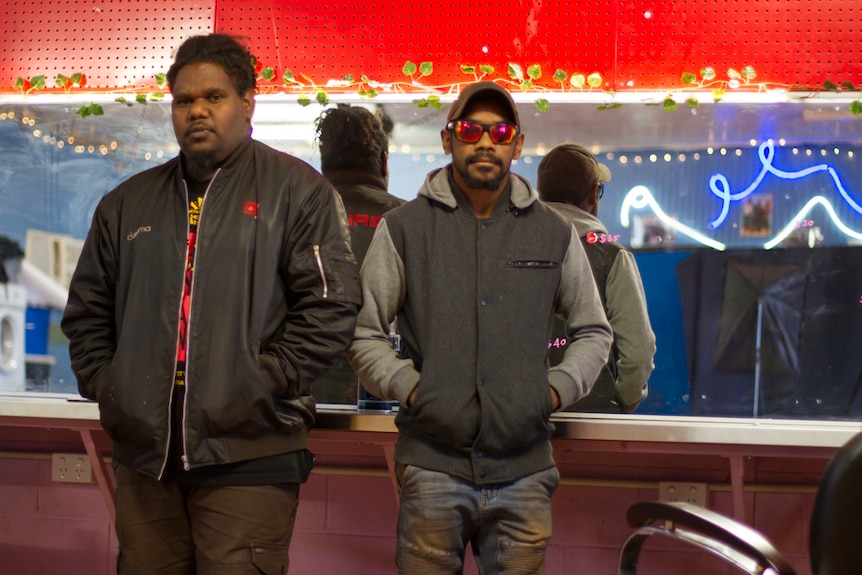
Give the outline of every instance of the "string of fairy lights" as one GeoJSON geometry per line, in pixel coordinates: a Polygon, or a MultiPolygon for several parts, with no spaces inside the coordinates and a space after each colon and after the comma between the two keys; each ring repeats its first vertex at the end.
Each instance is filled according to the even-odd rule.
{"type": "MultiPolygon", "coordinates": [[[[17,122],[29,130],[33,137],[45,144],[61,150],[68,149],[74,153],[105,156],[122,149],[117,140],[113,139],[97,143],[80,141],[73,135],[56,134],[40,126],[36,117],[9,110],[0,112],[0,121],[17,122]]],[[[610,164],[617,163],[621,166],[697,161],[713,155],[742,157],[746,150],[742,147],[716,147],[710,146],[701,151],[679,152],[651,152],[647,153],[592,150],[603,162],[610,164]]],[[[725,245],[710,238],[702,232],[687,227],[665,214],[649,189],[638,184],[628,192],[624,200],[619,223],[628,228],[629,211],[633,209],[648,209],[665,224],[700,244],[719,250],[725,249],[725,245]]],[[[762,177],[767,171],[783,179],[796,179],[817,171],[829,171],[842,198],[856,211],[862,215],[862,207],[843,186],[834,168],[826,164],[819,164],[798,172],[785,172],[771,166],[775,145],[784,148],[787,144],[785,139],[769,140],[762,142],[753,139],[749,141],[750,148],[757,148],[763,168],[762,177]]],[[[753,192],[760,180],[756,181],[746,190],[732,194],[726,190],[727,184],[723,174],[714,174],[710,181],[710,191],[724,201],[723,212],[708,226],[714,230],[724,221],[731,201],[738,201],[753,192]]],[[[837,229],[849,238],[862,241],[862,232],[854,230],[838,218],[831,203],[822,196],[812,197],[796,217],[803,218],[816,206],[821,206],[837,229]]],[[[796,156],[801,155],[812,159],[845,156],[850,159],[856,156],[853,147],[831,146],[792,146],[789,151],[796,156]]],[[[173,143],[164,148],[149,150],[136,150],[133,154],[146,161],[159,161],[177,154],[177,145],[173,143]]],[[[410,154],[415,162],[436,163],[440,157],[436,154],[413,154],[409,143],[390,147],[390,153],[410,154]]],[[[793,230],[792,221],[772,239],[764,244],[765,249],[772,249],[793,230]]],[[[527,154],[519,160],[529,164],[539,160],[546,151],[543,146],[537,146],[534,154],[527,154]]]]}

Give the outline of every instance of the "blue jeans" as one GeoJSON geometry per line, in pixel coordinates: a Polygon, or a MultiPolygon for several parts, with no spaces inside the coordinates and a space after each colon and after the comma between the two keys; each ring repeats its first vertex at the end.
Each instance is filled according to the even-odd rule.
{"type": "Polygon", "coordinates": [[[545,551],[551,535],[551,497],[559,481],[558,470],[554,467],[529,475],[511,483],[479,486],[447,474],[412,466],[399,466],[400,509],[398,519],[396,561],[399,573],[405,575],[456,575],[462,573],[467,541],[471,543],[475,560],[481,575],[540,575],[544,573],[545,551]]]}

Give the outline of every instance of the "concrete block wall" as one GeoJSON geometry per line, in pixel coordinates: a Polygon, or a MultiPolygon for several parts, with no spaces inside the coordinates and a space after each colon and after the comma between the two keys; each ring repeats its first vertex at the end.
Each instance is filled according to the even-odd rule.
{"type": "MultiPolygon", "coordinates": [[[[52,482],[49,456],[9,454],[0,456],[0,574],[5,575],[41,575],[49,572],[70,575],[109,575],[115,573],[116,539],[101,494],[95,485],[63,484],[52,482]]],[[[365,475],[343,475],[326,472],[314,474],[301,491],[301,499],[292,546],[292,575],[326,575],[337,572],[352,575],[380,575],[396,573],[393,560],[397,506],[391,480],[379,470],[365,475]]],[[[615,575],[619,548],[630,532],[625,522],[625,510],[636,501],[656,499],[655,489],[565,484],[559,487],[554,500],[554,536],[547,554],[547,575],[569,575],[574,574],[615,575]]],[[[811,575],[807,557],[808,523],[814,499],[812,492],[746,493],[746,505],[757,529],[767,535],[795,566],[799,575],[811,575]]],[[[645,544],[639,573],[646,575],[730,575],[737,572],[713,556],[665,539],[656,539],[645,544]]],[[[708,507],[730,515],[732,511],[730,492],[712,491],[708,507]]],[[[468,557],[465,575],[476,575],[476,568],[468,557]]]]}

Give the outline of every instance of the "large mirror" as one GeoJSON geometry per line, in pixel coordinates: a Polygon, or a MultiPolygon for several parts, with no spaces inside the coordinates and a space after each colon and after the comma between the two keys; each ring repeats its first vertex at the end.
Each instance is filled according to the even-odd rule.
{"type": "MultiPolygon", "coordinates": [[[[851,352],[862,340],[862,251],[855,247],[862,239],[862,118],[852,116],[845,103],[822,96],[807,100],[704,103],[668,111],[662,106],[633,101],[602,111],[597,103],[552,102],[548,110],[540,113],[529,94],[517,94],[526,140],[524,153],[512,169],[535,183],[540,157],[559,142],[573,141],[588,145],[613,172],[598,213],[612,235],[634,251],[642,273],[658,349],[649,397],[635,412],[644,414],[857,419],[862,413],[862,360],[851,352]]],[[[25,391],[76,394],[55,302],[63,297],[54,288],[67,282],[97,201],[124,178],[176,155],[168,103],[126,104],[104,101],[104,115],[85,117],[75,113],[83,102],[33,99],[0,101],[0,246],[25,287],[25,304],[7,288],[0,302],[0,314],[22,314],[26,328],[24,350],[13,333],[14,321],[4,323],[2,354],[21,367],[0,369],[0,389],[25,391]],[[25,253],[23,274],[15,266],[15,245],[25,253]]],[[[412,200],[427,171],[449,162],[441,150],[439,132],[445,121],[445,108],[420,107],[412,102],[380,99],[351,102],[380,109],[393,121],[390,143],[390,192],[412,200]]],[[[273,97],[259,97],[254,122],[254,136],[317,167],[320,159],[313,141],[314,121],[323,108],[316,104],[305,107],[273,97]]]]}

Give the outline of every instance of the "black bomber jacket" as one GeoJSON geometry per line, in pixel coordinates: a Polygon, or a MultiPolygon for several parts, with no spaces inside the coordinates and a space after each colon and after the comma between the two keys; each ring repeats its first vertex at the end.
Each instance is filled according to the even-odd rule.
{"type": "MultiPolygon", "coordinates": [[[[309,385],[350,342],[361,297],[356,263],[350,249],[343,206],[336,192],[322,176],[305,163],[248,138],[228,158],[209,184],[198,225],[188,329],[185,407],[182,442],[188,468],[252,459],[305,448],[315,411],[309,385]]],[[[127,179],[99,202],[72,281],[61,327],[70,340],[70,356],[82,396],[99,401],[101,423],[114,442],[114,457],[121,463],[153,477],[161,477],[168,455],[172,390],[174,384],[179,318],[187,258],[187,191],[178,157],[127,179]]]]}

